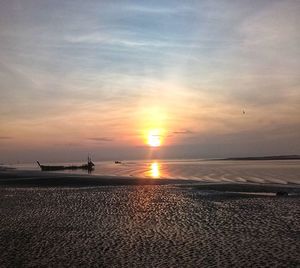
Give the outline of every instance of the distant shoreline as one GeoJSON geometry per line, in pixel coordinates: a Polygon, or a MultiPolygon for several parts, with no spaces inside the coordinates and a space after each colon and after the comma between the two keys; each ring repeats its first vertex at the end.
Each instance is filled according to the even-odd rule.
{"type": "MultiPolygon", "coordinates": [[[[188,161],[186,162],[193,161],[225,161],[230,160],[234,161],[234,160],[238,161],[243,160],[245,161],[250,160],[300,160],[300,155],[271,155],[269,156],[258,156],[236,157],[214,158],[180,158],[176,159],[160,158],[153,160],[155,159],[144,159],[126,160],[122,160],[122,163],[126,163],[138,161],[140,162],[155,161],[172,161],[170,162],[177,161],[188,161]]],[[[6,163],[0,163],[0,171],[16,169],[17,163],[10,163],[4,164],[6,163]]],[[[53,165],[59,163],[62,165],[64,164],[69,165],[74,165],[74,163],[78,164],[81,162],[77,161],[73,161],[49,162],[46,161],[47,165],[53,165]]],[[[96,163],[101,162],[110,162],[115,163],[115,160],[96,160],[96,163]]],[[[34,162],[25,162],[21,164],[32,164],[36,165],[36,163],[34,162]]]]}
{"type": "Polygon", "coordinates": [[[230,158],[214,159],[211,160],[226,160],[224,161],[231,160],[237,161],[242,160],[300,160],[300,155],[280,155],[278,156],[271,156],[253,157],[234,157],[230,158]]]}

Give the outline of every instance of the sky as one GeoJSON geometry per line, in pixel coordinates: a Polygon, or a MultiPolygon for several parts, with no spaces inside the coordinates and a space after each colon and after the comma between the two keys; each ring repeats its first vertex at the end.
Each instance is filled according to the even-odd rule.
{"type": "Polygon", "coordinates": [[[112,159],[177,158],[200,158],[300,153],[300,0],[282,0],[150,1],[62,1],[0,0],[0,162],[61,161],[80,161],[90,154],[97,160],[112,159]],[[149,135],[159,139],[160,147],[149,147],[149,135]]]}

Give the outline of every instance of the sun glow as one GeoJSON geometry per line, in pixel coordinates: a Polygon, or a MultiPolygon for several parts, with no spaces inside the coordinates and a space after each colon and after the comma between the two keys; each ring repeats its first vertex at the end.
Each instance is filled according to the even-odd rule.
{"type": "Polygon", "coordinates": [[[166,129],[169,128],[167,123],[169,118],[167,112],[164,108],[160,107],[148,107],[146,106],[141,109],[138,114],[139,118],[137,121],[138,124],[137,129],[139,129],[141,134],[142,142],[153,148],[162,146],[164,144],[166,135],[166,129]]]}
{"type": "Polygon", "coordinates": [[[157,129],[153,130],[150,130],[147,136],[147,144],[152,147],[159,147],[161,145],[162,141],[161,131],[160,131],[157,129]]]}

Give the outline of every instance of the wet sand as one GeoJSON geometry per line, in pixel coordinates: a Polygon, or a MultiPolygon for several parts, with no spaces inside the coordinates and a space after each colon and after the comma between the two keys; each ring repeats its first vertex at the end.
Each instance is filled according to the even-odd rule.
{"type": "Polygon", "coordinates": [[[104,176],[90,175],[68,174],[52,172],[31,171],[13,170],[0,170],[0,186],[23,187],[55,187],[53,186],[62,187],[81,187],[98,186],[102,186],[133,185],[155,185],[178,184],[195,184],[196,182],[191,180],[163,179],[141,178],[126,176],[119,177],[117,176],[104,176]]]}
{"type": "Polygon", "coordinates": [[[12,171],[1,171],[0,179],[0,267],[159,267],[300,267],[300,242],[299,185],[212,184],[195,184],[189,181],[178,181],[141,180],[133,178],[110,178],[53,174],[12,171]],[[277,197],[273,193],[283,189],[291,194],[286,197],[277,197]],[[48,183],[40,184],[44,179],[48,183]]]}

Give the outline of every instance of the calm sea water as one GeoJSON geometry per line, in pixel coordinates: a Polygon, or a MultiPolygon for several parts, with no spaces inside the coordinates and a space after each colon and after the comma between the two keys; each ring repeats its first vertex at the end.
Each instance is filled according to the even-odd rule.
{"type": "MultiPolygon", "coordinates": [[[[95,162],[95,169],[90,175],[106,175],[122,177],[133,176],[131,177],[152,178],[157,179],[162,178],[191,179],[200,181],[215,182],[247,182],[270,183],[295,183],[300,184],[300,160],[252,161],[222,161],[200,160],[150,160],[148,161],[125,161],[120,164],[116,164],[112,161],[95,162]]],[[[26,164],[22,165],[16,165],[17,169],[38,170],[40,168],[35,164],[26,164]]],[[[60,172],[78,174],[87,174],[87,171],[81,170],[69,170],[60,172]]],[[[60,165],[74,165],[83,163],[60,163],[60,165]]]]}

